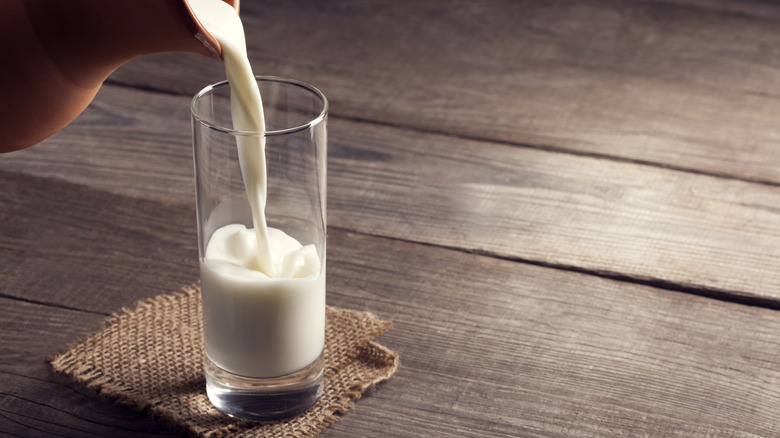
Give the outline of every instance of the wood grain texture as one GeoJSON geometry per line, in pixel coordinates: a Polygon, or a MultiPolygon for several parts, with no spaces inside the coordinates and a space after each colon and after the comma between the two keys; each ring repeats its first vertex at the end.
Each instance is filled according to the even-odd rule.
{"type": "MultiPolygon", "coordinates": [[[[310,1],[248,2],[243,8],[251,59],[256,73],[293,77],[315,83],[331,98],[333,115],[450,134],[585,154],[594,154],[775,184],[780,183],[780,140],[778,87],[780,80],[778,17],[763,10],[777,10],[766,2],[752,2],[743,8],[720,1],[707,6],[664,2],[580,1],[490,1],[465,4],[442,0],[425,2],[361,1],[318,2],[310,1]]],[[[112,78],[113,82],[191,95],[207,81],[222,78],[221,65],[192,55],[145,57],[122,68],[112,78]]]]}
{"type": "MultiPolygon", "coordinates": [[[[548,269],[401,242],[340,233],[333,240],[337,278],[328,286],[338,300],[349,306],[375,306],[396,322],[381,341],[398,350],[403,363],[397,375],[355,411],[370,407],[372,417],[382,417],[383,430],[364,431],[371,436],[429,436],[642,436],[774,436],[778,431],[769,407],[778,398],[775,351],[777,312],[569,273],[552,275],[548,269]],[[763,370],[746,371],[751,365],[763,370]],[[750,336],[740,330],[749,326],[750,336]],[[404,424],[396,433],[391,427],[404,424]]],[[[332,430],[348,434],[357,429],[349,415],[332,430]]]]}
{"type": "MultiPolygon", "coordinates": [[[[777,335],[780,325],[775,311],[729,303],[685,294],[403,241],[335,230],[329,235],[328,302],[333,305],[371,311],[396,323],[379,341],[400,353],[402,364],[399,372],[322,435],[326,436],[407,437],[448,436],[621,436],[640,430],[655,436],[775,436],[780,428],[773,414],[780,402],[780,352],[777,335]]],[[[148,278],[168,279],[171,266],[163,261],[188,256],[191,249],[173,244],[166,254],[154,254],[148,266],[141,264],[134,252],[148,244],[146,234],[153,233],[162,243],[181,240],[177,227],[150,226],[146,231],[128,233],[124,225],[110,239],[117,253],[106,257],[129,270],[144,266],[144,277],[128,277],[125,289],[111,287],[116,273],[109,268],[65,279],[42,275],[36,287],[24,288],[29,294],[49,292],[45,303],[0,297],[0,393],[0,432],[12,436],[154,436],[165,433],[143,416],[103,402],[98,396],[51,374],[44,360],[95,329],[106,314],[119,310],[126,303],[159,293],[148,278]]],[[[175,222],[182,213],[179,205],[126,197],[64,183],[66,190],[55,194],[64,203],[76,205],[88,198],[93,205],[124,204],[175,222]]],[[[44,264],[53,267],[100,248],[103,231],[117,222],[109,211],[80,218],[82,235],[94,236],[74,245],[70,252],[53,251],[44,264]]],[[[49,237],[73,231],[68,221],[49,223],[49,237]]],[[[43,269],[27,262],[15,268],[15,275],[37,276],[43,269]]],[[[28,188],[46,187],[34,178],[20,177],[28,188]]],[[[183,281],[192,279],[185,272],[178,272],[183,281]]],[[[21,289],[4,283],[1,290],[21,289]]]]}
{"type": "Polygon", "coordinates": [[[0,186],[14,188],[0,192],[0,223],[4,224],[0,237],[0,292],[2,296],[106,314],[143,298],[179,288],[197,278],[198,272],[195,215],[194,205],[174,205],[107,194],[81,186],[55,180],[35,178],[20,174],[2,173],[0,186]]]}
{"type": "MultiPolygon", "coordinates": [[[[46,360],[51,355],[64,351],[67,345],[99,328],[104,315],[26,302],[16,299],[0,298],[0,423],[0,437],[103,437],[108,436],[125,437],[151,435],[176,436],[161,427],[144,413],[136,413],[103,399],[95,392],[73,382],[64,376],[54,374],[46,360]]],[[[95,293],[97,288],[84,288],[84,294],[95,293]]],[[[31,274],[38,272],[30,267],[31,274]]]]}
{"type": "Polygon", "coordinates": [[[403,239],[415,240],[513,259],[643,281],[664,283],[682,288],[778,300],[780,280],[775,268],[780,261],[780,196],[774,187],[643,165],[460,140],[454,148],[451,138],[366,125],[345,128],[351,135],[336,146],[330,162],[335,166],[329,181],[336,195],[329,198],[331,223],[354,230],[403,239]]]}
{"type": "MultiPolygon", "coordinates": [[[[780,193],[772,186],[634,163],[468,140],[334,118],[329,121],[329,225],[365,233],[423,242],[536,263],[671,286],[677,289],[780,304],[780,226],[780,193]]],[[[154,199],[171,199],[191,207],[182,209],[182,221],[194,217],[193,177],[184,97],[170,96],[108,86],[101,92],[87,120],[79,120],[45,145],[1,157],[0,167],[106,188],[116,193],[154,199]],[[111,107],[125,108],[128,114],[117,118],[111,107]],[[132,134],[143,125],[143,134],[132,134]]],[[[38,211],[35,197],[17,197],[26,202],[25,215],[41,215],[40,220],[53,220],[46,211],[38,211]]],[[[194,224],[182,222],[183,235],[194,242],[194,224]]],[[[88,211],[90,206],[54,206],[65,210],[88,211]]],[[[129,213],[134,207],[113,206],[129,213]]],[[[18,226],[25,227],[27,219],[19,219],[18,226]]]]}

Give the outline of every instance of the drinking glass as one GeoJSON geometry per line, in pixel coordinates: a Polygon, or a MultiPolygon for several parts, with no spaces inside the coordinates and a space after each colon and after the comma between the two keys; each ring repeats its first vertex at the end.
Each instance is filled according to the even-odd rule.
{"type": "Polygon", "coordinates": [[[257,80],[263,102],[266,127],[265,133],[233,130],[230,100],[230,85],[226,81],[208,86],[194,96],[191,106],[204,335],[206,388],[210,401],[220,410],[234,417],[262,421],[286,418],[302,413],[313,405],[322,394],[325,313],[327,98],[313,86],[290,79],[258,76],[257,80]],[[269,229],[269,240],[280,241],[271,231],[280,230],[297,241],[319,264],[302,275],[265,278],[245,271],[256,269],[255,265],[207,257],[220,245],[208,246],[220,229],[236,231],[222,245],[235,246],[239,251],[251,251],[251,244],[238,243],[239,229],[253,236],[254,224],[241,167],[263,166],[266,170],[265,220],[269,229]],[[261,148],[264,142],[264,153],[244,153],[239,160],[239,148],[261,148]],[[248,163],[247,157],[265,162],[248,163]]]}

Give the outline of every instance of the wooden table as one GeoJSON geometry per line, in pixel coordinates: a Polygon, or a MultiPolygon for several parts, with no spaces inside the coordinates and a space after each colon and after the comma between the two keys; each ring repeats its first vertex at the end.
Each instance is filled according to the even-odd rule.
{"type": "MultiPolygon", "coordinates": [[[[626,1],[267,1],[245,0],[241,8],[255,73],[296,78],[319,86],[330,99],[328,303],[332,305],[371,311],[396,323],[379,341],[401,354],[400,371],[323,433],[324,437],[618,437],[780,437],[780,6],[777,2],[710,0],[626,1]]],[[[206,84],[225,78],[222,64],[193,54],[160,54],[129,62],[110,77],[91,106],[69,127],[33,148],[0,157],[0,436],[129,437],[170,435],[144,413],[134,413],[51,371],[46,359],[99,327],[105,317],[144,298],[176,290],[197,280],[197,252],[188,104],[192,95],[206,84]]]]}

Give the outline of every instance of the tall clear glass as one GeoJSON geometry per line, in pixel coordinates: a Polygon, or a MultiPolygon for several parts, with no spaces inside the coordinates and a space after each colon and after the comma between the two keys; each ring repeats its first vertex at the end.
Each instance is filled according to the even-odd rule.
{"type": "Polygon", "coordinates": [[[218,409],[234,417],[263,421],[290,417],[302,413],[314,404],[322,393],[325,314],[327,99],[319,90],[307,84],[287,79],[257,76],[267,124],[265,133],[236,131],[232,126],[229,83],[223,82],[206,87],[194,97],[191,104],[205,351],[205,370],[208,397],[218,409]],[[254,222],[241,168],[266,169],[265,219],[269,233],[255,233],[257,215],[254,222]],[[261,273],[254,254],[263,244],[267,240],[271,252],[280,256],[278,273],[261,273]],[[259,148],[264,143],[264,154],[239,152],[240,148],[259,148]]]}

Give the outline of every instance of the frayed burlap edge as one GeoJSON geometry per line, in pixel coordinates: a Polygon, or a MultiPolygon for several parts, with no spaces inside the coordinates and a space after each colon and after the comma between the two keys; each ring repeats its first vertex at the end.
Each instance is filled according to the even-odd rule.
{"type": "Polygon", "coordinates": [[[71,376],[76,381],[96,390],[102,395],[137,410],[145,410],[163,425],[185,435],[205,437],[313,437],[342,417],[365,392],[391,377],[398,367],[398,354],[371,340],[393,325],[370,313],[327,307],[324,390],[323,397],[312,409],[297,417],[280,422],[258,423],[235,420],[217,411],[207,399],[203,374],[203,359],[200,290],[196,284],[176,292],[148,299],[107,318],[100,330],[74,344],[64,353],[53,357],[50,362],[55,371],[71,376]]]}

